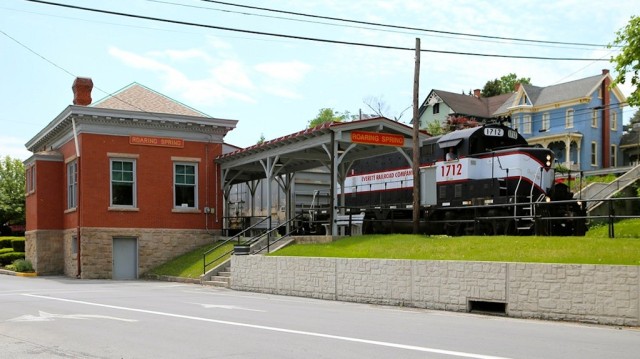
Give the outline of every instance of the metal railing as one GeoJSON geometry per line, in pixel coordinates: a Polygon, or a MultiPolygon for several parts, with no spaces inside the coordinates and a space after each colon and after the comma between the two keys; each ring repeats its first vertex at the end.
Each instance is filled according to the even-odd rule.
{"type": "Polygon", "coordinates": [[[263,223],[269,219],[269,217],[264,217],[259,221],[245,229],[233,236],[227,239],[216,245],[212,248],[203,253],[203,274],[206,273],[207,267],[233,252],[233,250],[226,252],[213,260],[208,262],[206,260],[206,256],[227,244],[237,240],[237,244],[241,244],[240,239],[244,234],[249,232],[263,223]]]}

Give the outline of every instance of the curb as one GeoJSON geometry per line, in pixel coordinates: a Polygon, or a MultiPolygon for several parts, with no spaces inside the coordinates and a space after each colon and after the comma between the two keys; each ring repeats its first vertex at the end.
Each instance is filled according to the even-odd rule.
{"type": "Polygon", "coordinates": [[[7,275],[23,277],[36,277],[38,273],[34,272],[16,272],[8,270],[2,269],[0,269],[0,275],[7,275]]]}

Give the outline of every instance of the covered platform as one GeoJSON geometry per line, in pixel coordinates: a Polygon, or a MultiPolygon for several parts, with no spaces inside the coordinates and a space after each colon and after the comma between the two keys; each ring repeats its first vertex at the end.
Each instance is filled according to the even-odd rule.
{"type": "MultiPolygon", "coordinates": [[[[338,184],[344,189],[344,182],[354,162],[359,160],[396,152],[401,153],[407,161],[408,165],[412,167],[413,128],[398,122],[382,117],[346,122],[333,122],[324,124],[219,156],[215,161],[220,168],[225,199],[234,184],[246,183],[254,195],[258,180],[267,179],[267,193],[271,193],[272,182],[276,182],[287,196],[291,199],[291,184],[297,172],[322,167],[327,168],[330,174],[331,208],[330,235],[338,236],[338,229],[334,222],[338,215],[338,184]]],[[[285,210],[287,221],[295,216],[294,209],[288,199],[285,210]]],[[[419,146],[430,136],[425,132],[421,131],[418,138],[419,146]]],[[[267,208],[271,208],[271,196],[268,196],[267,208]]]]}

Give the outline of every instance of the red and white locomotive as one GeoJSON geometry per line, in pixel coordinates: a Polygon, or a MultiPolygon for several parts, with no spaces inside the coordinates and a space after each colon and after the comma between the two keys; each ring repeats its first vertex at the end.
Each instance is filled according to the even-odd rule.
{"type": "MultiPolygon", "coordinates": [[[[557,183],[553,167],[555,159],[552,151],[541,147],[532,146],[514,129],[497,123],[455,131],[438,137],[431,138],[421,147],[421,208],[424,220],[420,230],[427,233],[468,234],[534,234],[583,235],[585,230],[584,208],[576,202],[569,202],[573,195],[565,184],[557,183]]],[[[370,222],[365,226],[365,232],[402,232],[411,227],[413,175],[410,167],[402,155],[387,155],[361,161],[355,164],[346,180],[344,189],[346,206],[364,209],[370,222]]]]}

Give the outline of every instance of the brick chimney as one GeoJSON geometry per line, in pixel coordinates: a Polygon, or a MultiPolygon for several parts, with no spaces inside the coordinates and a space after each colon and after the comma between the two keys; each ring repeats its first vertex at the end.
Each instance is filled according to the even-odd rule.
{"type": "Polygon", "coordinates": [[[474,92],[474,97],[479,98],[481,97],[481,90],[479,89],[474,89],[473,94],[474,92]]]}
{"type": "Polygon", "coordinates": [[[515,83],[514,86],[514,92],[518,92],[520,88],[521,84],[519,83],[515,83]]]}
{"type": "Polygon", "coordinates": [[[602,69],[602,75],[606,75],[609,74],[609,70],[607,69],[602,69]]]}
{"type": "Polygon", "coordinates": [[[92,100],[91,96],[91,92],[93,87],[93,83],[91,78],[77,77],[73,83],[72,88],[74,95],[73,104],[81,106],[87,106],[91,104],[92,100]]]}

